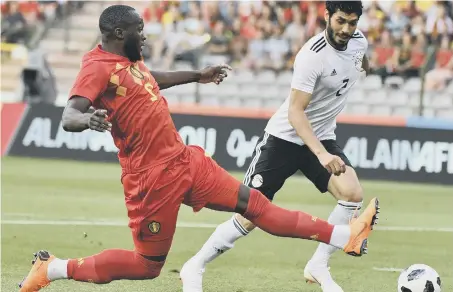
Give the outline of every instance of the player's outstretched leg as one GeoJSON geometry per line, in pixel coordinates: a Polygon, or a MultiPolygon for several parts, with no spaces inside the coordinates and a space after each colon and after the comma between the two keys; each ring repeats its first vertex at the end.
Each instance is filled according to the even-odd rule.
{"type": "Polygon", "coordinates": [[[239,192],[238,212],[257,226],[268,233],[281,237],[289,237],[313,240],[331,245],[341,249],[348,254],[354,256],[361,256],[367,253],[367,243],[368,237],[378,219],[377,215],[379,212],[379,202],[377,198],[373,198],[363,213],[348,225],[332,225],[327,222],[309,214],[299,211],[291,211],[277,206],[273,204],[263,195],[258,191],[242,185],[239,192]]]}
{"type": "MultiPolygon", "coordinates": [[[[377,222],[379,210],[379,202],[377,198],[373,198],[368,206],[360,216],[352,220],[349,225],[331,225],[326,221],[306,213],[299,211],[292,211],[281,208],[273,204],[262,194],[257,190],[241,185],[236,206],[233,211],[240,213],[258,227],[268,233],[281,237],[288,237],[312,240],[322,242],[341,249],[348,254],[354,256],[361,256],[367,253],[367,243],[368,237],[373,227],[377,222]]],[[[195,268],[189,260],[183,267],[180,274],[183,282],[183,292],[202,292],[202,276],[203,270],[195,268]]],[[[225,210],[225,205],[218,201],[213,204],[215,206],[223,206],[219,210],[225,210]]],[[[209,205],[207,207],[213,209],[218,209],[209,205]]]]}
{"type": "Polygon", "coordinates": [[[139,280],[152,279],[158,277],[165,262],[165,257],[160,261],[154,261],[133,251],[117,249],[109,249],[95,255],[83,258],[64,260],[57,258],[46,251],[40,251],[34,255],[35,257],[32,263],[32,268],[29,273],[19,285],[21,292],[35,292],[47,286],[53,281],[63,279],[71,279],[82,282],[89,282],[99,284],[105,284],[115,280],[125,279],[130,280],[139,280]]]}

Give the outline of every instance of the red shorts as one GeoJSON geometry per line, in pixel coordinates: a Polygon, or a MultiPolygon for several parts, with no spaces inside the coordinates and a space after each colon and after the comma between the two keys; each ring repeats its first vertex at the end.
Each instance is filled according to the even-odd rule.
{"type": "Polygon", "coordinates": [[[178,212],[182,203],[192,207],[195,213],[207,205],[218,210],[233,211],[236,206],[239,187],[241,183],[222,168],[211,158],[205,155],[205,151],[197,146],[188,146],[179,156],[168,162],[140,173],[130,174],[125,174],[122,179],[129,219],[129,226],[132,231],[136,251],[147,256],[156,256],[165,255],[169,252],[176,226],[178,212]]]}

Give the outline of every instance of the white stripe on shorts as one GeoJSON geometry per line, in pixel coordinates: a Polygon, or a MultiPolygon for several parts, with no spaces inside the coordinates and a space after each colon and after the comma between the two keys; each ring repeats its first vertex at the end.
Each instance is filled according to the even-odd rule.
{"type": "Polygon", "coordinates": [[[269,135],[266,131],[264,134],[263,140],[259,143],[256,146],[255,152],[256,151],[255,155],[252,160],[251,164],[250,164],[245,176],[244,181],[243,179],[243,184],[247,186],[250,183],[251,177],[255,170],[256,163],[258,162],[261,152],[261,147],[263,147],[267,142],[269,135]]]}

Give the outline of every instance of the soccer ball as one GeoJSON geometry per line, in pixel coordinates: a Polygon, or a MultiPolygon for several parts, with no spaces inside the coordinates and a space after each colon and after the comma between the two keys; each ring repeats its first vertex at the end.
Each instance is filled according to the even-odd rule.
{"type": "Polygon", "coordinates": [[[436,271],[432,268],[426,265],[422,264],[414,264],[401,272],[398,281],[398,292],[441,292],[441,282],[440,277],[436,271]]]}

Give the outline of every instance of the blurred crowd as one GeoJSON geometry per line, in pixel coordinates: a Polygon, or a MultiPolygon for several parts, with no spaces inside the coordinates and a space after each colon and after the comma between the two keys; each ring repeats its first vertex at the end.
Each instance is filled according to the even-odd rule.
{"type": "MultiPolygon", "coordinates": [[[[277,71],[291,70],[294,58],[300,48],[309,38],[325,29],[326,25],[324,20],[325,2],[283,1],[152,1],[143,12],[145,23],[145,32],[148,38],[148,50],[146,57],[152,65],[162,68],[170,68],[175,60],[183,60],[191,62],[196,66],[202,61],[226,60],[236,68],[244,68],[252,70],[269,69],[277,71]]],[[[384,77],[398,75],[405,77],[419,77],[419,69],[425,63],[428,44],[435,44],[440,46],[430,77],[432,87],[440,86],[445,80],[453,78],[453,34],[452,1],[425,1],[363,1],[364,11],[357,27],[367,36],[370,45],[368,54],[374,74],[378,74],[384,77]]]]}
{"type": "Polygon", "coordinates": [[[1,39],[3,43],[18,44],[22,44],[27,45],[28,43],[38,31],[44,31],[45,25],[62,19],[72,11],[79,8],[83,5],[83,1],[69,1],[65,0],[55,1],[5,1],[1,1],[1,13],[2,17],[1,22],[1,39]]]}

